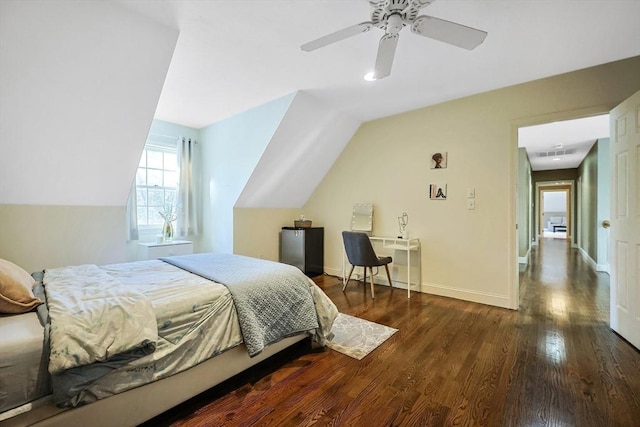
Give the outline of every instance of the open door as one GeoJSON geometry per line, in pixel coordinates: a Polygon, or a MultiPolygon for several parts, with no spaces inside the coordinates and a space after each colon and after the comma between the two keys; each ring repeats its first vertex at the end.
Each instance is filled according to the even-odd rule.
{"type": "Polygon", "coordinates": [[[610,112],[611,140],[610,146],[611,154],[612,189],[611,193],[610,276],[611,299],[610,306],[610,327],[636,347],[640,349],[640,191],[638,167],[640,162],[640,92],[637,92],[610,112]]]}

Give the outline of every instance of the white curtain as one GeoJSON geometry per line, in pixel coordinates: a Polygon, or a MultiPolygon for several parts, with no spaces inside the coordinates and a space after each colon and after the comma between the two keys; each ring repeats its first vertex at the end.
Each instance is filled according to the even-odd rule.
{"type": "Polygon", "coordinates": [[[195,152],[195,147],[196,141],[189,138],[179,137],[177,143],[178,163],[180,170],[177,199],[177,235],[181,237],[194,236],[198,234],[197,197],[196,184],[194,174],[195,152]]]}
{"type": "Polygon", "coordinates": [[[131,188],[127,202],[126,212],[127,232],[127,241],[139,240],[138,224],[137,219],[137,199],[136,182],[134,177],[134,181],[131,188]]]}

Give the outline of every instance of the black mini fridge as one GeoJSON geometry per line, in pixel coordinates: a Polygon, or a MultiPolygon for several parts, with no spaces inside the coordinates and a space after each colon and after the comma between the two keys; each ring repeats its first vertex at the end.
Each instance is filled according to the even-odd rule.
{"type": "Polygon", "coordinates": [[[280,262],[292,265],[297,267],[308,276],[312,277],[324,274],[324,227],[310,227],[306,228],[290,227],[283,227],[280,234],[280,243],[279,258],[280,262]]]}

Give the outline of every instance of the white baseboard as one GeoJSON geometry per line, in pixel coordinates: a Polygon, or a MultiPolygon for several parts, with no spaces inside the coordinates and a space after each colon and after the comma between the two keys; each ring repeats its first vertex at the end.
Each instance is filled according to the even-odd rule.
{"type": "Polygon", "coordinates": [[[610,265],[608,264],[596,264],[596,271],[600,272],[604,272],[608,274],[610,274],[610,265]]]}
{"type": "Polygon", "coordinates": [[[596,271],[598,271],[596,262],[595,262],[583,248],[579,248],[579,250],[582,256],[592,268],[596,271]]]}
{"type": "Polygon", "coordinates": [[[521,264],[528,264],[529,257],[530,255],[531,249],[530,247],[527,251],[526,255],[522,257],[518,257],[518,263],[521,264]]]}
{"type": "MultiPolygon", "coordinates": [[[[411,292],[420,292],[462,300],[510,309],[515,309],[510,306],[510,301],[509,297],[495,294],[475,291],[471,291],[434,284],[423,283],[419,286],[412,285],[411,292]]],[[[325,273],[333,276],[342,277],[342,269],[329,268],[325,267],[325,273]]],[[[388,285],[386,276],[383,274],[374,276],[374,283],[382,285],[388,285]]],[[[407,284],[403,282],[399,282],[394,280],[393,284],[394,288],[407,289],[407,284]]]]}
{"type": "Polygon", "coordinates": [[[509,297],[490,293],[476,291],[472,291],[433,284],[423,284],[421,286],[421,292],[473,302],[494,306],[511,309],[509,297]]]}
{"type": "MultiPolygon", "coordinates": [[[[384,269],[382,269],[382,275],[378,274],[374,276],[374,284],[384,285],[388,286],[389,285],[387,277],[384,273],[384,269]]],[[[327,274],[341,278],[343,278],[343,274],[342,269],[329,268],[325,268],[326,275],[327,274]]],[[[394,288],[405,289],[407,288],[406,282],[401,282],[393,279],[393,284],[394,288]]],[[[354,272],[351,277],[351,280],[362,280],[362,273],[354,272]]],[[[411,290],[421,292],[416,287],[414,283],[411,290]]],[[[369,276],[367,276],[367,283],[369,283],[369,276]]],[[[348,269],[345,273],[345,275],[348,274],[348,269]]]]}
{"type": "MultiPolygon", "coordinates": [[[[342,278],[343,273],[341,268],[337,269],[333,268],[330,268],[325,266],[324,269],[325,273],[332,276],[336,276],[342,278]]],[[[347,273],[348,275],[348,270],[347,273]]]]}

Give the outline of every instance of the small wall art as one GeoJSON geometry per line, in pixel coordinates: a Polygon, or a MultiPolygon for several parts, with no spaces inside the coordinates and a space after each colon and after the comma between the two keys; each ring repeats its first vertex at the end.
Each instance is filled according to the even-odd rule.
{"type": "Polygon", "coordinates": [[[437,152],[432,154],[431,159],[431,169],[442,169],[447,168],[447,152],[437,152]]]}
{"type": "Polygon", "coordinates": [[[433,200],[446,200],[447,196],[447,185],[445,184],[430,184],[429,189],[430,199],[433,200]]]}

